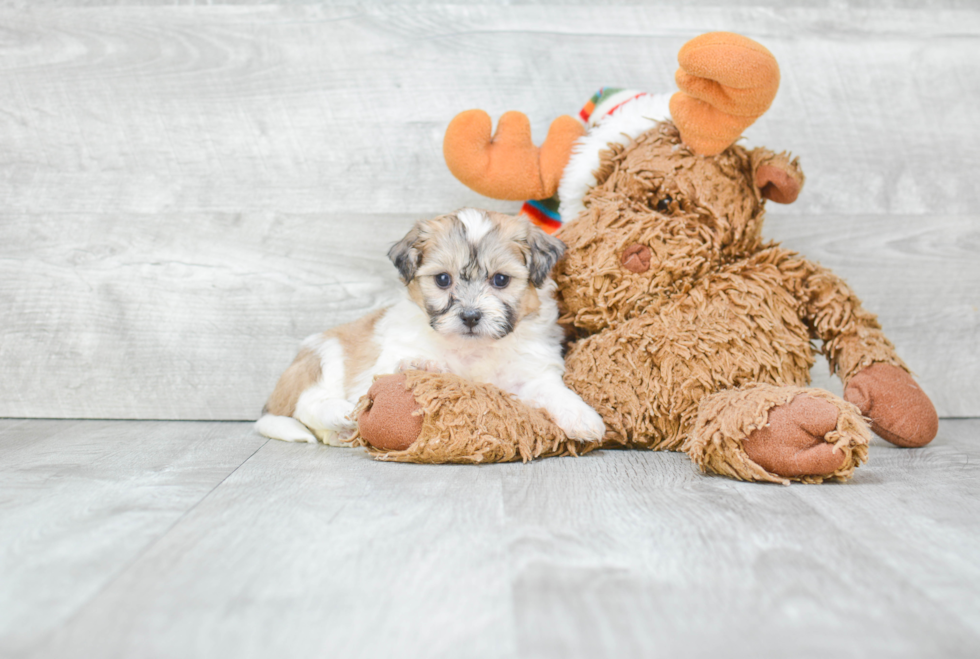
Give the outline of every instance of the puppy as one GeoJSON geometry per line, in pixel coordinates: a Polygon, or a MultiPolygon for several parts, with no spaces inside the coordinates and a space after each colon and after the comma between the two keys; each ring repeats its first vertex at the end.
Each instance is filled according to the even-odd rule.
{"type": "Polygon", "coordinates": [[[350,415],[377,375],[413,369],[453,373],[470,380],[489,383],[511,393],[529,405],[543,407],[572,440],[599,441],[606,431],[601,417],[563,383],[564,364],[554,284],[548,273],[564,252],[564,244],[522,218],[469,208],[418,223],[388,254],[406,287],[406,299],[351,323],[307,338],[291,366],[283,373],[256,427],[260,433],[270,438],[341,445],[352,436],[356,422],[350,415]]]}

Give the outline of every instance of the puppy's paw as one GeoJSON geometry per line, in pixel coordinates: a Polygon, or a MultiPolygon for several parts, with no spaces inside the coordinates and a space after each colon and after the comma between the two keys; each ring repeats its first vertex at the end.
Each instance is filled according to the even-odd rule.
{"type": "Polygon", "coordinates": [[[313,430],[343,430],[355,427],[356,423],[351,417],[355,407],[351,402],[341,399],[328,399],[313,407],[313,422],[306,424],[313,430]]]}
{"type": "Polygon", "coordinates": [[[545,409],[554,421],[571,440],[582,442],[598,442],[604,437],[606,429],[601,416],[575,393],[567,388],[560,380],[556,382],[544,379],[530,385],[521,398],[527,402],[545,409]]]}
{"type": "Polygon", "coordinates": [[[354,434],[356,427],[353,426],[349,428],[337,429],[326,429],[314,431],[320,442],[326,445],[338,447],[351,447],[350,441],[354,434]]]}
{"type": "Polygon", "coordinates": [[[449,372],[448,364],[442,361],[421,359],[406,359],[399,362],[395,373],[401,373],[412,370],[418,370],[433,373],[445,373],[449,372]]]}
{"type": "Polygon", "coordinates": [[[319,441],[325,445],[342,447],[350,446],[349,441],[354,435],[356,428],[356,423],[351,417],[355,407],[346,401],[334,401],[333,404],[322,409],[320,418],[321,426],[313,429],[314,433],[319,441]]]}
{"type": "Polygon", "coordinates": [[[606,430],[604,423],[600,415],[582,401],[572,405],[567,405],[558,414],[552,413],[557,424],[570,439],[582,442],[599,442],[605,434],[606,430]]]}

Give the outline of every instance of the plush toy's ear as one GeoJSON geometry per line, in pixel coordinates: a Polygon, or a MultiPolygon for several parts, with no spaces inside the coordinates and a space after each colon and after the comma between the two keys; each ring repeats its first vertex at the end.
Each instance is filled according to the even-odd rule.
{"type": "Polygon", "coordinates": [[[469,110],[458,115],[451,121],[445,135],[443,147],[446,163],[453,175],[472,190],[491,198],[507,200],[547,199],[556,193],[563,170],[570,157],[573,144],[585,131],[578,121],[566,114],[552,121],[547,138],[540,148],[535,146],[531,140],[530,124],[526,116],[519,112],[507,112],[500,118],[496,132],[491,136],[492,123],[489,115],[481,110],[469,110]]]}
{"type": "Polygon", "coordinates": [[[670,100],[671,115],[684,143],[699,155],[716,155],[735,142],[745,129],[769,108],[777,92],[780,79],[778,64],[772,54],[757,42],[737,34],[725,32],[712,32],[692,39],[683,46],[678,54],[679,68],[675,77],[680,90],[670,100]]]}
{"type": "Polygon", "coordinates": [[[565,244],[559,239],[548,234],[536,226],[529,223],[527,241],[529,249],[528,264],[531,282],[536,287],[540,287],[548,277],[553,267],[563,255],[566,249],[565,244]]]}
{"type": "Polygon", "coordinates": [[[422,253],[418,248],[418,243],[420,239],[419,225],[415,225],[404,238],[390,248],[388,256],[398,270],[402,280],[406,285],[412,281],[420,264],[422,253]]]}
{"type": "Polygon", "coordinates": [[[777,154],[763,148],[756,148],[751,153],[751,158],[754,174],[754,183],[763,197],[782,204],[789,204],[796,200],[803,186],[805,178],[796,158],[791,159],[790,155],[785,152],[777,154]]]}

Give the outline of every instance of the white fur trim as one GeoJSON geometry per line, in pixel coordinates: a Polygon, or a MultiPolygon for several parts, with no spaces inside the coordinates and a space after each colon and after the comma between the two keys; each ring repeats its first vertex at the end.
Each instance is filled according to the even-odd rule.
{"type": "MultiPolygon", "coordinates": [[[[624,104],[607,117],[603,118],[574,144],[569,164],[565,167],[558,191],[560,202],[559,212],[563,223],[574,221],[584,209],[582,201],[585,195],[597,182],[593,173],[598,169],[600,161],[599,153],[611,143],[626,145],[657,123],[671,118],[669,108],[670,94],[658,94],[639,97],[624,104]]],[[[633,96],[636,92],[623,93],[633,96]]]]}
{"type": "Polygon", "coordinates": [[[640,96],[646,96],[650,94],[639,90],[627,89],[623,89],[601,100],[599,104],[594,107],[587,124],[590,129],[596,126],[604,120],[613,110],[617,110],[628,101],[633,100],[640,96]]]}

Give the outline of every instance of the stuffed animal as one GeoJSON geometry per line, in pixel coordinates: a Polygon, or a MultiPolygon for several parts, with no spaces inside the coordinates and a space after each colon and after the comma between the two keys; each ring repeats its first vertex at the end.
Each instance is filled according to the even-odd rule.
{"type": "MultiPolygon", "coordinates": [[[[604,88],[581,111],[582,123],[568,116],[555,120],[542,147],[532,145],[527,118],[517,112],[503,115],[492,138],[490,117],[478,110],[460,114],[448,127],[444,147],[447,163],[456,177],[479,193],[502,199],[530,199],[524,212],[563,239],[569,249],[554,270],[565,322],[574,336],[566,357],[565,382],[602,415],[608,430],[600,446],[685,451],[702,470],[745,480],[772,482],[846,480],[866,457],[870,428],[897,446],[916,447],[930,442],[939,428],[936,411],[870,313],[842,279],[820,265],[761,237],[766,200],[792,204],[805,181],[796,159],[764,148],[747,149],[735,143],[744,129],[769,108],[779,85],[779,69],[770,51],[748,38],[728,33],[708,33],[688,42],[679,53],[678,92],[671,97],[604,88]],[[808,386],[815,340],[844,385],[844,398],[808,386]]],[[[487,462],[584,453],[596,447],[571,443],[541,410],[529,408],[490,386],[466,382],[453,375],[413,372],[381,378],[359,407],[359,431],[355,441],[370,448],[380,459],[425,462],[487,462]]]]}

